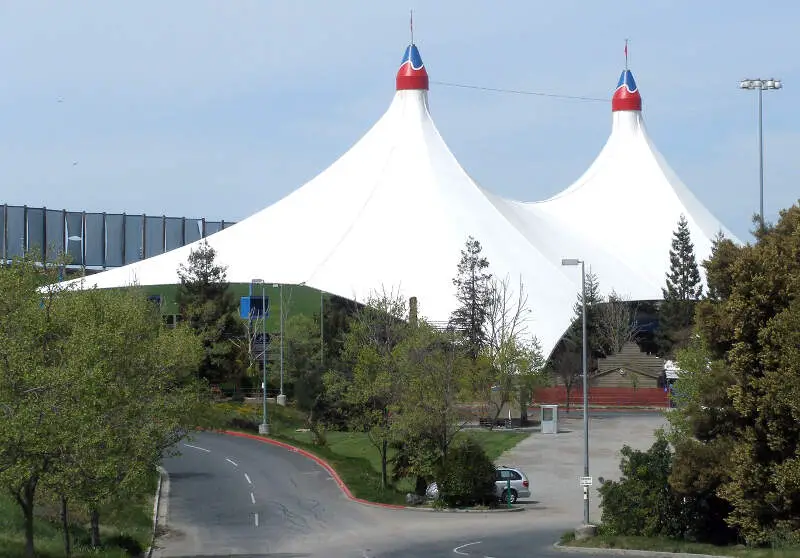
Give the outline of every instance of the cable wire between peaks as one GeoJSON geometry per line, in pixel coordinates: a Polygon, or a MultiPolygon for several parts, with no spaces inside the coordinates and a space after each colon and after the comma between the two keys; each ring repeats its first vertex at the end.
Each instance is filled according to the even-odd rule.
{"type": "Polygon", "coordinates": [[[431,80],[430,83],[443,86],[499,93],[515,94],[553,98],[576,100],[587,102],[602,102],[611,103],[610,99],[604,98],[599,98],[584,96],[579,96],[540,92],[533,91],[486,87],[482,86],[449,82],[431,80]]]}

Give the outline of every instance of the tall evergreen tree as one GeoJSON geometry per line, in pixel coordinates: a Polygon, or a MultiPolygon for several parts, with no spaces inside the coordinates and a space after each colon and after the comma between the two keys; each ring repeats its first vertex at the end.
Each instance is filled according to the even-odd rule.
{"type": "Polygon", "coordinates": [[[216,251],[204,241],[198,248],[190,253],[187,264],[181,264],[178,273],[181,282],[176,295],[181,319],[200,335],[203,341],[204,353],[199,372],[202,377],[213,383],[232,382],[237,386],[244,374],[246,359],[242,352],[247,345],[241,341],[245,334],[245,325],[238,315],[238,305],[226,277],[226,268],[216,263],[216,251]]]}
{"type": "Polygon", "coordinates": [[[488,270],[489,266],[488,259],[482,255],[482,247],[479,241],[469,235],[461,255],[461,259],[457,268],[457,274],[453,281],[456,288],[459,306],[451,315],[450,324],[453,328],[461,332],[465,338],[467,354],[475,361],[486,342],[485,326],[487,319],[490,300],[490,284],[491,274],[488,270]]]}
{"type": "Polygon", "coordinates": [[[666,276],[666,287],[662,289],[663,299],[659,311],[659,325],[657,336],[660,356],[674,356],[675,350],[685,347],[688,343],[696,302],[702,297],[702,283],[687,220],[682,214],[677,229],[673,234],[672,245],[670,252],[670,269],[666,276]]]}

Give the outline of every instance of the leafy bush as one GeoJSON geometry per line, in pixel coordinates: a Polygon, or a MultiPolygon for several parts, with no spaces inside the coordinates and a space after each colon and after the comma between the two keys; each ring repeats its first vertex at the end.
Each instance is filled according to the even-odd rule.
{"type": "Polygon", "coordinates": [[[449,506],[492,505],[496,504],[495,487],[495,467],[481,446],[474,440],[467,438],[452,448],[442,463],[437,478],[440,499],[449,506]]]}
{"type": "Polygon", "coordinates": [[[613,535],[654,537],[658,536],[683,537],[689,527],[688,522],[689,518],[681,498],[669,486],[669,478],[672,468],[672,452],[666,440],[660,437],[648,451],[635,450],[626,445],[621,449],[622,459],[620,465],[622,476],[620,481],[604,481],[599,489],[601,500],[603,530],[606,534],[613,535]]]}

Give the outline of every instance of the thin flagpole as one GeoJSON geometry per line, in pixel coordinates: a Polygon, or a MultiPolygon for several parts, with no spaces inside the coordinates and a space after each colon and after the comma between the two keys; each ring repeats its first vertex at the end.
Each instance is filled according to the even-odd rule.
{"type": "Polygon", "coordinates": [[[414,42],[413,25],[413,10],[414,9],[410,10],[410,29],[411,43],[413,46],[414,42]]]}
{"type": "Polygon", "coordinates": [[[629,62],[628,45],[629,39],[625,39],[624,56],[625,54],[625,69],[628,70],[629,68],[629,62]]]}

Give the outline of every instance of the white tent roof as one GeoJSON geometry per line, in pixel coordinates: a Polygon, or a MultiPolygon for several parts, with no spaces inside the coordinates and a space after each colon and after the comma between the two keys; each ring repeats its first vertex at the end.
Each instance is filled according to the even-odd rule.
{"type": "Polygon", "coordinates": [[[540,202],[523,203],[504,200],[498,204],[506,217],[549,257],[583,258],[598,276],[601,287],[606,293],[613,290],[634,300],[660,300],[670,264],[669,257],[672,237],[681,215],[686,216],[699,265],[710,255],[713,239],[721,231],[727,238],[739,242],[697,199],[672,170],[649,138],[641,112],[641,97],[630,70],[622,72],[612,103],[612,130],[605,146],[586,172],[573,184],[555,196],[540,202]]]}
{"type": "MultiPolygon", "coordinates": [[[[428,75],[415,45],[408,46],[396,78],[397,91],[391,105],[370,131],[328,169],[283,199],[240,222],[207,238],[228,270],[228,281],[244,284],[258,277],[269,283],[303,284],[337,295],[364,301],[374,290],[385,288],[419,298],[422,314],[435,321],[446,321],[457,304],[452,280],[466,239],[471,235],[480,241],[496,277],[509,276],[514,287],[519,276],[524,283],[532,316],[531,329],[548,355],[571,321],[576,293],[580,291],[580,272],[561,266],[561,258],[582,258],[599,277],[601,288],[638,300],[659,300],[669,266],[668,250],[681,213],[687,218],[699,262],[709,255],[713,237],[721,230],[728,238],[737,239],[710,214],[677,177],[649,139],[641,114],[641,97],[629,70],[623,72],[614,95],[612,132],[603,150],[585,173],[567,189],[545,201],[525,203],[501,198],[481,189],[461,167],[441,137],[430,115],[428,101],[428,75]]],[[[177,271],[197,242],[161,255],[87,277],[83,287],[174,284],[179,282],[177,271]]]]}
{"type": "MultiPolygon", "coordinates": [[[[560,267],[560,256],[554,259],[507,219],[495,198],[476,185],[459,164],[437,130],[429,112],[427,74],[415,45],[408,46],[396,80],[397,92],[388,110],[364,137],[324,172],[281,200],[246,219],[207,238],[221,264],[228,266],[228,281],[242,284],[261,277],[268,283],[303,284],[337,295],[364,301],[374,289],[391,288],[420,299],[421,313],[434,321],[446,321],[457,304],[452,280],[466,240],[471,235],[480,241],[496,277],[510,276],[512,288],[520,276],[530,297],[531,329],[548,354],[569,324],[580,279],[572,270],[560,267]]],[[[84,287],[177,284],[177,270],[198,242],[161,255],[86,277],[84,287]]]]}

